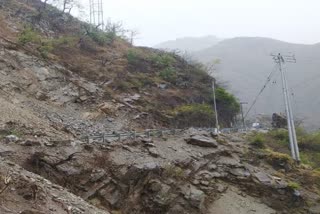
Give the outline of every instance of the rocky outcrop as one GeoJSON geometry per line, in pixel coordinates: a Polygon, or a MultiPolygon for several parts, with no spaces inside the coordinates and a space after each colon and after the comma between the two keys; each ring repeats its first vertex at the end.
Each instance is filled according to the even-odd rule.
{"type": "Polygon", "coordinates": [[[190,144],[202,147],[218,147],[218,143],[213,139],[208,137],[199,135],[194,135],[196,136],[193,136],[187,139],[186,140],[187,143],[190,144]]]}
{"type": "Polygon", "coordinates": [[[105,210],[101,210],[91,205],[80,198],[70,193],[64,188],[45,179],[44,178],[25,170],[11,162],[9,162],[1,158],[0,161],[0,197],[5,206],[0,206],[0,213],[14,213],[37,214],[61,213],[80,214],[110,214],[105,210]]]}
{"type": "MultiPolygon", "coordinates": [[[[277,177],[278,171],[265,161],[263,169],[247,162],[245,154],[249,147],[241,140],[230,142],[236,136],[214,136],[215,140],[209,137],[209,133],[201,133],[191,136],[186,133],[185,139],[196,137],[196,139],[206,139],[205,143],[218,141],[217,147],[204,147],[186,143],[183,138],[167,139],[146,139],[126,140],[121,143],[110,143],[107,147],[97,144],[78,144],[70,143],[63,146],[49,147],[30,145],[36,153],[31,157],[21,157],[15,152],[9,157],[14,161],[37,173],[53,182],[67,187],[69,191],[79,196],[98,207],[108,211],[127,213],[191,213],[214,213],[215,209],[225,203],[225,198],[232,197],[244,204],[253,204],[257,210],[274,210],[278,212],[288,212],[293,213],[297,210],[305,209],[303,203],[311,193],[306,190],[300,191],[298,196],[288,185],[288,180],[284,177],[277,177]]],[[[8,145],[14,150],[19,148],[23,149],[23,145],[13,143],[8,145]]],[[[245,212],[245,206],[241,212],[245,212]]]]}

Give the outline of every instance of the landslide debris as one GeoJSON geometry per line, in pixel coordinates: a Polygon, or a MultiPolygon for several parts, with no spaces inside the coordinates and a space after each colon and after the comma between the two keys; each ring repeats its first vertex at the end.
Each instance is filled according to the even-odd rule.
{"type": "MultiPolygon", "coordinates": [[[[228,135],[215,136],[217,147],[209,147],[200,144],[196,145],[188,144],[185,139],[193,139],[195,130],[192,130],[192,134],[188,131],[181,136],[164,138],[126,140],[104,144],[100,143],[62,142],[53,147],[44,145],[32,145],[27,148],[25,144],[10,142],[12,143],[1,144],[1,155],[14,162],[64,188],[95,206],[101,209],[114,213],[229,213],[316,213],[317,208],[320,198],[313,184],[296,187],[292,184],[302,178],[298,174],[305,170],[293,165],[287,172],[289,176],[283,173],[284,167],[280,168],[272,165],[262,157],[259,162],[253,161],[260,156],[255,150],[243,140],[242,136],[228,135]]],[[[211,138],[209,134],[202,131],[197,133],[197,140],[206,142],[211,138]]]]}
{"type": "Polygon", "coordinates": [[[78,214],[82,213],[95,214],[108,214],[107,210],[101,210],[86,202],[78,196],[72,194],[66,189],[40,176],[30,172],[15,164],[0,157],[0,201],[1,199],[0,213],[5,214],[13,213],[32,214],[67,213],[78,214]]]}

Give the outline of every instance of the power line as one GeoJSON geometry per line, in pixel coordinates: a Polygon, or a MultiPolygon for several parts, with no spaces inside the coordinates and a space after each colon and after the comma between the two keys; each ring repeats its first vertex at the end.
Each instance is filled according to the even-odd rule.
{"type": "Polygon", "coordinates": [[[276,71],[275,67],[274,69],[269,75],[265,83],[262,88],[258,94],[255,98],[253,102],[250,106],[246,114],[245,114],[244,118],[246,118],[254,106],[258,100],[260,96],[266,88],[269,82],[270,82],[272,77],[276,71]]]}

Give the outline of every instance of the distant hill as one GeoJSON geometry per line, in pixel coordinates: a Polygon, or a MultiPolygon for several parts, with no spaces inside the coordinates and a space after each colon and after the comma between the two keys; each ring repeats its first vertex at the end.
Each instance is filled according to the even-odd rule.
{"type": "MultiPolygon", "coordinates": [[[[275,69],[275,65],[270,54],[282,52],[283,54],[294,53],[297,60],[297,64],[287,64],[288,79],[290,87],[292,101],[294,110],[299,119],[303,119],[307,128],[312,129],[320,129],[320,98],[318,94],[318,87],[320,83],[320,44],[310,45],[294,44],[268,38],[250,37],[238,37],[240,38],[227,39],[217,43],[213,41],[212,46],[199,51],[195,51],[191,54],[198,60],[205,63],[211,62],[215,59],[220,59],[220,63],[217,67],[217,74],[219,81],[226,82],[231,92],[238,96],[241,101],[252,102],[259,91],[262,87],[271,71],[275,69]]],[[[255,107],[250,114],[252,116],[259,114],[271,115],[274,112],[284,112],[284,106],[282,98],[280,73],[276,72],[274,77],[259,99],[255,107]]],[[[196,40],[193,40],[191,44],[186,45],[185,48],[189,48],[189,45],[193,46],[197,46],[196,40]]],[[[198,48],[202,47],[203,42],[199,42],[198,48]]],[[[178,42],[176,47],[182,43],[178,42]]]]}
{"type": "Polygon", "coordinates": [[[216,37],[217,36],[213,36],[209,35],[211,36],[197,37],[189,37],[179,38],[175,40],[172,40],[161,43],[155,46],[155,48],[163,49],[168,50],[177,50],[189,52],[199,51],[208,48],[217,43],[224,40],[216,37]]]}
{"type": "MultiPolygon", "coordinates": [[[[216,44],[209,48],[193,53],[194,57],[199,60],[206,63],[216,59],[220,59],[221,63],[218,67],[217,72],[219,79],[227,82],[230,89],[238,96],[240,100],[251,103],[267,79],[270,72],[275,69],[275,65],[270,55],[272,53],[284,53],[282,54],[294,53],[297,60],[297,64],[286,64],[287,72],[293,106],[295,112],[299,119],[303,119],[307,128],[312,129],[319,129],[320,125],[320,98],[317,90],[320,83],[320,44],[313,45],[293,44],[272,39],[266,38],[258,38],[242,37],[240,38],[228,39],[216,44]]],[[[274,77],[269,85],[265,90],[251,114],[252,115],[261,113],[269,115],[275,112],[279,112],[284,110],[281,91],[281,81],[279,72],[276,72],[274,77]]]]}

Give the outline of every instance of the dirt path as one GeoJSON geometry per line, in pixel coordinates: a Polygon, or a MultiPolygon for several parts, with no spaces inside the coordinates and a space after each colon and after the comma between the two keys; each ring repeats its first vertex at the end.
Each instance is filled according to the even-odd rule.
{"type": "Polygon", "coordinates": [[[251,214],[255,213],[262,214],[274,214],[277,212],[266,205],[262,203],[257,199],[247,195],[238,194],[240,193],[238,189],[234,187],[230,188],[229,186],[229,188],[220,198],[210,205],[208,214],[251,214]]]}

